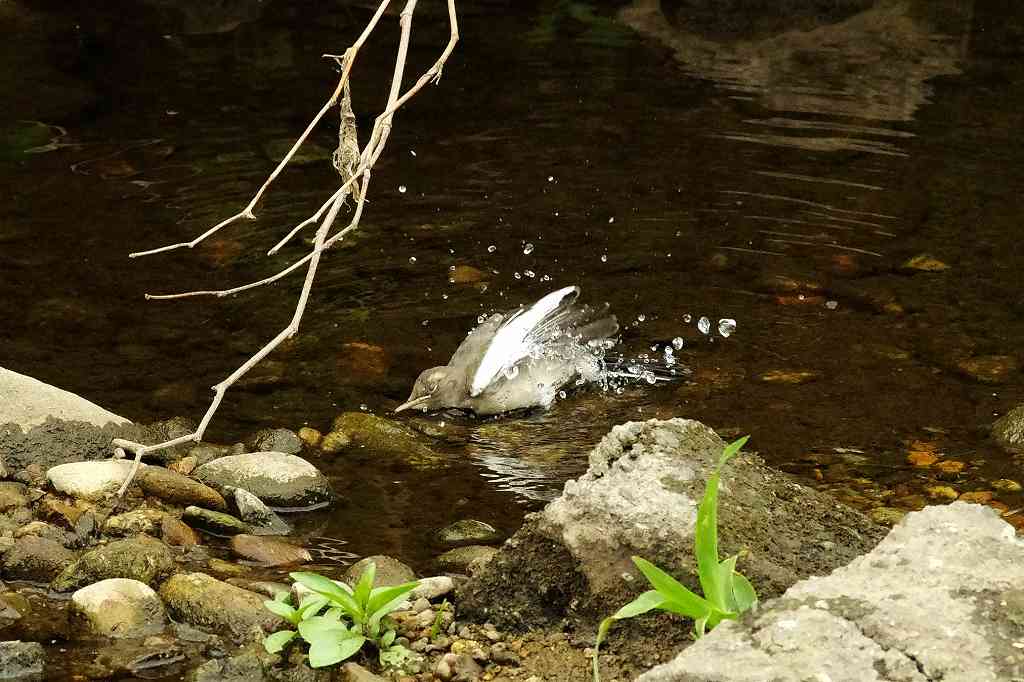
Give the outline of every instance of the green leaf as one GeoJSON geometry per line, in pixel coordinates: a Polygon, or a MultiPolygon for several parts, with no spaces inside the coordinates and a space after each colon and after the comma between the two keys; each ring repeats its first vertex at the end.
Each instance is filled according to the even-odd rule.
{"type": "Polygon", "coordinates": [[[298,633],[293,630],[281,630],[268,635],[263,641],[263,645],[266,651],[271,654],[275,654],[281,651],[298,633]]]}
{"type": "Polygon", "coordinates": [[[354,598],[359,605],[364,608],[366,613],[372,613],[372,610],[365,608],[368,602],[375,577],[376,571],[376,567],[374,562],[370,562],[363,571],[353,590],[353,594],[354,598]]]}
{"type": "Polygon", "coordinates": [[[752,585],[747,578],[736,571],[733,576],[733,593],[737,612],[742,613],[755,607],[758,603],[758,599],[755,591],[752,585]]]}
{"type": "Polygon", "coordinates": [[[278,590],[274,595],[273,599],[276,601],[290,604],[291,592],[283,590],[278,590]]]}
{"type": "Polygon", "coordinates": [[[395,586],[379,588],[372,591],[366,607],[368,615],[367,621],[372,628],[385,616],[396,609],[405,599],[406,595],[418,585],[418,581],[395,586]]]}
{"type": "Polygon", "coordinates": [[[366,639],[360,635],[354,635],[340,638],[324,637],[310,643],[309,654],[309,665],[314,668],[329,666],[344,660],[357,653],[366,639]]]}
{"type": "Polygon", "coordinates": [[[328,600],[318,594],[306,596],[302,601],[298,609],[298,617],[300,621],[316,615],[327,605],[328,600]]]}
{"type": "Polygon", "coordinates": [[[661,593],[656,590],[651,590],[643,593],[629,603],[620,608],[611,618],[614,620],[622,620],[640,615],[654,609],[660,608],[666,599],[661,593]]]}
{"type": "Polygon", "coordinates": [[[326,638],[334,638],[346,636],[350,634],[349,629],[345,623],[334,619],[322,616],[315,616],[299,623],[298,630],[304,640],[311,644],[315,641],[326,638]]]}
{"type": "Polygon", "coordinates": [[[296,610],[291,606],[281,601],[273,600],[267,600],[262,603],[269,611],[293,624],[297,624],[298,618],[296,610]]]}
{"type": "Polygon", "coordinates": [[[737,605],[735,600],[733,584],[735,571],[735,567],[738,556],[735,555],[720,562],[717,567],[718,576],[717,577],[723,587],[723,603],[715,606],[724,611],[734,613],[738,613],[737,605]]]}
{"type": "Polygon", "coordinates": [[[364,615],[362,610],[348,589],[321,575],[309,572],[292,572],[289,577],[311,590],[327,597],[330,601],[344,609],[346,613],[355,620],[362,620],[364,615]]]}
{"type": "Polygon", "coordinates": [[[698,575],[705,598],[721,611],[728,611],[731,598],[731,580],[719,570],[717,526],[718,489],[722,467],[740,450],[750,437],[746,436],[726,446],[713,473],[707,481],[704,495],[698,511],[695,533],[695,555],[698,567],[698,575]]]}
{"type": "Polygon", "coordinates": [[[662,608],[692,618],[698,618],[705,614],[713,606],[704,599],[694,593],[665,572],[653,564],[638,556],[633,556],[633,561],[654,589],[658,591],[666,601],[662,608]]]}
{"type": "Polygon", "coordinates": [[[706,632],[708,619],[706,618],[700,618],[695,621],[694,626],[694,635],[696,639],[703,637],[706,632]]]}
{"type": "Polygon", "coordinates": [[[381,639],[379,644],[380,648],[385,649],[391,646],[394,641],[396,637],[396,633],[394,629],[390,629],[385,632],[381,639]]]}
{"type": "Polygon", "coordinates": [[[750,437],[748,434],[727,445],[724,449],[718,464],[719,469],[722,467],[745,446],[750,437]]]}

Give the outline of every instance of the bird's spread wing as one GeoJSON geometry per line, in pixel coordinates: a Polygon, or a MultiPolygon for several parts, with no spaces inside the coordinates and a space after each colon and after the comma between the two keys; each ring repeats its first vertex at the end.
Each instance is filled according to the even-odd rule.
{"type": "Polygon", "coordinates": [[[507,317],[492,339],[473,377],[470,388],[470,395],[475,397],[481,394],[499,374],[528,356],[537,340],[537,331],[552,329],[549,322],[574,302],[581,291],[577,286],[570,286],[548,294],[531,306],[519,310],[507,317]]]}

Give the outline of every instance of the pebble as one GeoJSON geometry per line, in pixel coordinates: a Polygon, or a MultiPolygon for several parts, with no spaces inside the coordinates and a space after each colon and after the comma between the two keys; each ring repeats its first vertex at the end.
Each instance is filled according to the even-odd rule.
{"type": "Polygon", "coordinates": [[[965,375],[981,383],[995,384],[1006,383],[1018,369],[1018,363],[1015,357],[1004,355],[974,356],[961,361],[957,365],[958,369],[965,375]]]}
{"type": "Polygon", "coordinates": [[[299,430],[297,435],[305,445],[311,448],[315,448],[319,446],[324,435],[316,429],[308,427],[302,427],[299,430]]]}
{"type": "Polygon", "coordinates": [[[940,272],[949,269],[949,265],[929,254],[923,253],[912,257],[902,264],[902,269],[925,272],[940,272]]]}
{"type": "Polygon", "coordinates": [[[943,486],[933,485],[925,488],[925,491],[930,499],[942,501],[950,501],[955,500],[959,497],[959,493],[953,488],[949,486],[943,486]]]}
{"type": "Polygon", "coordinates": [[[341,431],[332,431],[322,438],[320,445],[320,449],[327,454],[336,454],[341,452],[348,448],[352,442],[351,438],[345,433],[341,431]]]}
{"type": "Polygon", "coordinates": [[[162,542],[145,535],[139,535],[134,537],[99,546],[85,553],[76,561],[64,569],[51,583],[51,589],[60,592],[79,588],[90,583],[110,578],[129,578],[151,585],[157,584],[176,569],[174,558],[169,548],[162,542]]]}
{"type": "Polygon", "coordinates": [[[448,272],[448,282],[454,284],[470,284],[482,281],[486,278],[485,274],[479,269],[469,265],[462,264],[453,266],[448,272]]]}
{"type": "Polygon", "coordinates": [[[495,548],[481,545],[470,545],[450,550],[437,557],[437,563],[444,570],[471,574],[470,566],[479,561],[478,567],[487,561],[499,550],[495,548]]]}
{"type": "Polygon", "coordinates": [[[241,488],[235,488],[233,492],[233,498],[241,520],[251,525],[253,535],[288,535],[291,531],[291,527],[277,513],[272,510],[253,494],[241,488]]]}
{"type": "Polygon", "coordinates": [[[991,491],[972,491],[970,492],[965,492],[959,496],[958,500],[970,503],[982,504],[986,504],[992,501],[994,497],[994,493],[991,491]]]}
{"type": "Polygon", "coordinates": [[[178,546],[187,548],[200,544],[200,539],[196,531],[180,520],[168,515],[164,517],[161,523],[160,535],[164,542],[171,546],[178,546]]]}
{"type": "Polygon", "coordinates": [[[175,472],[186,476],[192,473],[199,464],[198,458],[191,455],[185,457],[172,463],[168,464],[168,469],[175,472]]]}
{"type": "Polygon", "coordinates": [[[370,562],[375,564],[375,578],[372,587],[394,586],[409,582],[416,581],[415,574],[411,568],[402,562],[385,555],[374,555],[363,559],[348,567],[342,579],[346,583],[354,586],[370,562]]]}
{"type": "Polygon", "coordinates": [[[892,526],[899,522],[908,513],[906,509],[901,509],[890,507],[877,507],[868,512],[872,521],[878,524],[888,526],[892,526]]]}
{"type": "Polygon", "coordinates": [[[464,519],[455,522],[444,528],[436,531],[435,536],[440,543],[449,547],[456,547],[468,545],[479,545],[496,543],[501,541],[502,535],[492,526],[484,522],[472,519],[464,519]]]}
{"type": "Polygon", "coordinates": [[[222,495],[209,486],[172,470],[156,466],[148,466],[137,474],[137,485],[147,494],[172,504],[184,506],[192,505],[220,511],[226,510],[227,506],[222,495]]]}
{"type": "Polygon", "coordinates": [[[159,588],[159,593],[172,617],[194,626],[213,629],[240,639],[250,636],[252,628],[259,628],[266,632],[270,632],[284,625],[281,619],[268,611],[263,605],[264,596],[232,585],[202,573],[177,573],[165,581],[159,588]]]}
{"type": "Polygon", "coordinates": [[[289,429],[279,428],[275,429],[262,429],[245,441],[245,445],[251,452],[280,452],[288,454],[297,454],[302,451],[303,441],[298,435],[289,429]]]}
{"type": "Polygon", "coordinates": [[[243,558],[258,562],[265,566],[275,566],[306,563],[312,561],[309,551],[303,548],[273,537],[239,534],[231,538],[230,545],[232,551],[243,558]]]}
{"type": "Polygon", "coordinates": [[[4,554],[3,575],[5,579],[39,581],[49,581],[61,572],[75,560],[75,554],[53,539],[39,537],[30,535],[16,539],[12,548],[4,554]]]}
{"type": "Polygon", "coordinates": [[[137,509],[121,514],[110,516],[103,525],[103,532],[108,535],[115,536],[125,536],[143,534],[158,536],[165,518],[167,516],[165,512],[153,509],[137,509]]]}
{"type": "Polygon", "coordinates": [[[91,631],[97,635],[116,638],[133,638],[161,632],[167,621],[163,604],[156,592],[146,584],[132,579],[113,578],[91,584],[74,592],[71,598],[72,610],[87,622],[91,631]]]}
{"type": "Polygon", "coordinates": [[[1022,485],[1017,481],[1009,479],[998,479],[992,483],[992,487],[1002,492],[1020,492],[1022,489],[1022,485]]]}
{"type": "Polygon", "coordinates": [[[21,483],[6,481],[0,482],[0,511],[6,511],[13,508],[28,506],[29,500],[26,494],[27,486],[21,483]]]}
{"type": "Polygon", "coordinates": [[[995,422],[992,429],[992,437],[1000,447],[1010,452],[1024,452],[1024,405],[1019,405],[1011,410],[995,422]]]}
{"type": "Polygon", "coordinates": [[[932,452],[924,451],[912,451],[908,454],[907,459],[908,463],[917,467],[928,467],[938,461],[938,456],[932,452]]]}
{"type": "Polygon", "coordinates": [[[965,469],[965,463],[958,460],[945,460],[937,464],[935,468],[941,472],[948,475],[954,475],[959,474],[965,469]]]}
{"type": "Polygon", "coordinates": [[[411,591],[409,595],[410,599],[424,598],[429,600],[433,600],[446,595],[454,590],[454,581],[449,576],[432,576],[434,577],[420,578],[418,586],[411,591]]]}
{"type": "Polygon", "coordinates": [[[212,461],[197,468],[195,472],[196,477],[215,488],[222,489],[226,486],[246,489],[272,507],[299,509],[322,506],[333,500],[334,495],[328,480],[318,469],[304,459],[292,454],[269,452],[259,452],[223,457],[212,461]]]}
{"type": "Polygon", "coordinates": [[[249,534],[252,530],[250,525],[227,513],[213,511],[194,506],[189,506],[184,511],[182,520],[190,525],[210,534],[219,536],[228,537],[239,534],[249,534]]]}
{"type": "Polygon", "coordinates": [[[808,383],[816,380],[821,377],[818,372],[807,370],[773,370],[761,374],[758,378],[761,382],[792,385],[798,385],[808,383]]]}

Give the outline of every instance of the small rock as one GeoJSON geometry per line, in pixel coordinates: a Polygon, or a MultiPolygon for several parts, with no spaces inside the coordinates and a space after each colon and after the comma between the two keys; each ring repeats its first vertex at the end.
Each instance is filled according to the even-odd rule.
{"type": "Polygon", "coordinates": [[[958,500],[970,503],[983,504],[987,504],[993,500],[995,494],[991,491],[973,491],[969,492],[966,492],[960,495],[958,500]]]}
{"type": "Polygon", "coordinates": [[[276,429],[264,429],[257,432],[244,443],[251,452],[279,452],[289,454],[297,454],[302,451],[302,439],[291,430],[283,428],[276,429]]]}
{"type": "Polygon", "coordinates": [[[902,268],[908,270],[927,272],[940,272],[949,269],[949,265],[937,259],[929,254],[919,254],[909,259],[903,263],[902,268]]]}
{"type": "Polygon", "coordinates": [[[890,507],[878,507],[871,510],[869,515],[872,521],[880,525],[889,526],[893,526],[901,520],[908,513],[907,510],[890,507]]]}
{"type": "Polygon", "coordinates": [[[475,682],[483,674],[483,670],[477,662],[468,654],[462,654],[448,653],[441,657],[435,668],[434,674],[442,680],[453,682],[475,682]]]}
{"type": "Polygon", "coordinates": [[[161,539],[170,546],[178,546],[187,548],[200,544],[200,539],[196,531],[180,520],[166,514],[161,522],[160,533],[161,539]]]}
{"type": "Polygon", "coordinates": [[[0,483],[0,511],[6,511],[13,508],[28,506],[29,500],[26,494],[26,485],[20,483],[4,481],[0,483]]]}
{"type": "Polygon", "coordinates": [[[255,627],[268,633],[285,625],[281,619],[268,611],[263,605],[264,597],[227,583],[202,573],[179,573],[172,576],[161,585],[159,591],[172,617],[198,627],[204,627],[227,633],[236,639],[247,638],[255,627]]]}
{"type": "Polygon", "coordinates": [[[340,667],[339,674],[339,682],[386,682],[386,679],[379,676],[373,673],[356,663],[349,662],[340,667]]]}
{"type": "Polygon", "coordinates": [[[257,497],[251,493],[241,488],[236,488],[233,495],[235,504],[241,519],[252,526],[252,533],[256,535],[288,535],[291,531],[291,527],[257,497]]]}
{"type": "Polygon", "coordinates": [[[27,580],[39,582],[50,580],[74,562],[75,554],[53,539],[38,537],[29,535],[18,539],[4,557],[4,578],[27,580]]]}
{"type": "Polygon", "coordinates": [[[14,478],[18,481],[27,485],[39,488],[43,487],[46,482],[45,470],[37,463],[32,463],[20,471],[15,474],[14,478]]]}
{"type": "Polygon", "coordinates": [[[437,540],[442,544],[449,547],[455,547],[478,544],[487,544],[499,542],[502,538],[501,534],[493,527],[483,522],[471,519],[464,519],[456,522],[436,532],[437,540]]]}
{"type": "Polygon", "coordinates": [[[200,443],[189,449],[187,456],[195,459],[198,467],[216,459],[232,454],[240,454],[231,451],[231,446],[219,445],[208,443],[200,443]]]}
{"type": "Polygon", "coordinates": [[[934,467],[943,474],[953,476],[960,474],[965,469],[965,463],[958,460],[946,460],[939,463],[934,467]]]}
{"type": "Polygon", "coordinates": [[[26,681],[42,679],[45,661],[45,652],[42,644],[37,642],[3,641],[0,645],[0,679],[7,680],[22,680],[26,681]]]}
{"type": "Polygon", "coordinates": [[[370,562],[375,564],[375,576],[373,587],[395,586],[416,580],[414,572],[410,567],[394,558],[384,555],[374,555],[363,559],[348,567],[341,580],[351,586],[356,583],[370,562]]]}
{"type": "Polygon", "coordinates": [[[926,451],[911,451],[907,457],[907,462],[912,465],[918,467],[927,467],[937,462],[939,458],[935,453],[926,451]]]}
{"type": "Polygon", "coordinates": [[[959,493],[953,488],[949,486],[942,486],[935,485],[924,488],[929,498],[941,501],[950,501],[955,500],[959,497],[959,493]]]}
{"type": "Polygon", "coordinates": [[[212,572],[226,579],[242,577],[248,575],[252,570],[248,567],[218,558],[210,558],[207,564],[207,568],[212,572]]]}
{"type": "Polygon", "coordinates": [[[519,666],[521,662],[520,657],[503,642],[497,642],[491,648],[490,657],[493,662],[500,665],[511,666],[519,666]]]}
{"type": "Polygon", "coordinates": [[[199,465],[199,460],[194,456],[190,455],[167,465],[168,469],[177,473],[187,476],[199,465]]]}
{"type": "Polygon", "coordinates": [[[89,500],[101,500],[117,491],[131,470],[132,462],[125,460],[98,460],[96,461],[75,462],[53,466],[46,473],[47,479],[55,490],[77,498],[89,500]]]}
{"type": "Polygon", "coordinates": [[[454,581],[449,576],[433,576],[419,579],[419,585],[408,594],[410,599],[424,598],[429,600],[433,600],[448,594],[454,589],[454,581]]]}
{"type": "Polygon", "coordinates": [[[333,423],[332,431],[346,434],[353,443],[374,452],[395,454],[412,463],[429,463],[436,462],[440,456],[423,443],[423,437],[414,430],[407,427],[403,424],[373,414],[361,412],[347,412],[338,416],[333,423]]]}
{"type": "Polygon", "coordinates": [[[213,511],[194,506],[189,506],[184,511],[182,520],[190,525],[210,534],[224,537],[228,537],[239,534],[249,534],[252,530],[250,525],[227,513],[213,511]]]}
{"type": "Polygon", "coordinates": [[[61,544],[63,546],[68,547],[73,543],[67,532],[51,524],[41,521],[33,521],[17,529],[14,534],[14,538],[19,538],[28,536],[32,536],[50,539],[61,544]]]}
{"type": "Polygon", "coordinates": [[[375,344],[357,341],[343,344],[341,353],[336,361],[339,374],[345,377],[346,383],[352,384],[373,382],[379,380],[387,374],[390,368],[390,359],[385,349],[375,344]]]}
{"type": "Polygon", "coordinates": [[[957,365],[958,369],[965,375],[981,383],[995,384],[1004,383],[1018,370],[1018,363],[1015,357],[1003,355],[974,356],[961,361],[957,365]]]}
{"type": "Polygon", "coordinates": [[[52,580],[51,589],[60,592],[78,588],[87,584],[110,578],[129,578],[151,585],[157,584],[175,570],[175,562],[170,550],[164,543],[146,535],[139,535],[134,537],[109,543],[89,551],[52,580]]]}
{"type": "Polygon", "coordinates": [[[997,444],[1005,450],[1015,453],[1024,453],[1024,404],[1016,407],[995,422],[992,431],[992,435],[997,444]]]}
{"type": "Polygon", "coordinates": [[[420,613],[431,609],[431,605],[429,600],[423,597],[414,598],[414,600],[411,609],[413,612],[420,613]]]}
{"type": "Polygon", "coordinates": [[[37,508],[37,514],[40,518],[69,530],[73,530],[83,510],[74,506],[65,503],[50,496],[46,496],[39,504],[37,508]]]}
{"type": "Polygon", "coordinates": [[[346,433],[339,431],[331,431],[324,437],[320,443],[320,449],[327,454],[336,454],[341,452],[348,448],[352,443],[351,439],[346,433]]]}
{"type": "Polygon", "coordinates": [[[323,435],[319,430],[308,427],[301,427],[298,432],[298,436],[305,445],[311,448],[315,448],[319,446],[323,437],[323,435]]]}
{"type": "Polygon", "coordinates": [[[214,489],[189,477],[162,467],[149,466],[140,471],[136,479],[137,483],[146,494],[170,503],[183,506],[193,505],[216,510],[226,510],[227,506],[223,497],[214,489]]]}
{"type": "Polygon", "coordinates": [[[451,550],[437,557],[437,563],[443,570],[462,573],[468,573],[471,564],[480,561],[481,565],[488,560],[497,552],[497,548],[479,545],[470,545],[451,550]]]}
{"type": "Polygon", "coordinates": [[[295,509],[322,506],[333,500],[333,493],[328,480],[316,467],[300,457],[284,453],[268,452],[253,453],[223,457],[200,466],[195,472],[196,477],[215,488],[222,490],[227,486],[248,490],[270,506],[295,509]]]}
{"type": "Polygon", "coordinates": [[[115,578],[100,581],[78,590],[71,596],[72,610],[86,621],[93,633],[102,636],[118,638],[129,638],[140,637],[161,632],[166,624],[166,616],[162,602],[154,590],[144,583],[129,579],[115,578]]]}
{"type": "Polygon", "coordinates": [[[1017,481],[1009,479],[999,479],[992,482],[992,487],[1002,492],[1020,492],[1022,489],[1022,485],[1017,481]]]}
{"type": "Polygon", "coordinates": [[[269,537],[240,534],[231,538],[230,545],[233,552],[244,558],[261,563],[265,566],[274,566],[307,563],[313,559],[308,550],[279,539],[269,537]]]}
{"type": "Polygon", "coordinates": [[[758,377],[760,381],[768,383],[795,385],[805,384],[818,379],[821,375],[817,372],[808,370],[774,370],[763,373],[758,377]]]}
{"type": "Polygon", "coordinates": [[[137,509],[118,515],[110,516],[103,525],[103,532],[108,535],[121,537],[142,534],[147,534],[155,537],[160,535],[160,531],[164,520],[167,514],[161,511],[152,509],[137,509]]]}

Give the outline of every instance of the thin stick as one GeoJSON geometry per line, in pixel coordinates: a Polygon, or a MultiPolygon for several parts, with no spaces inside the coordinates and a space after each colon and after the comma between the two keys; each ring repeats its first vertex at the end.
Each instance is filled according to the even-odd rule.
{"type": "MultiPolygon", "coordinates": [[[[146,296],[150,298],[173,298],[203,294],[226,295],[276,281],[308,262],[307,272],[292,319],[288,325],[248,360],[213,388],[215,395],[195,432],[159,444],[147,445],[116,438],[112,444],[116,448],[133,452],[135,456],[131,470],[118,491],[119,497],[124,495],[138,471],[144,454],[188,442],[200,441],[229,388],[284,341],[297,333],[307,304],[322,253],[359,225],[371,177],[371,169],[386,145],[394,112],[432,79],[436,79],[458,40],[455,0],[448,0],[450,27],[450,39],[440,58],[405,94],[399,97],[411,31],[412,19],[417,0],[409,0],[400,16],[401,33],[387,106],[382,114],[377,117],[370,139],[360,156],[360,163],[351,176],[313,216],[289,234],[288,239],[303,226],[318,219],[329,205],[329,211],[317,231],[313,251],[275,275],[260,281],[218,292],[192,292],[174,295],[146,296]],[[359,195],[353,217],[349,224],[328,239],[327,236],[352,185],[361,176],[362,182],[356,185],[359,195]]],[[[133,255],[144,255],[186,246],[190,248],[240,216],[254,218],[251,211],[265,190],[287,163],[318,121],[335,102],[347,83],[356,52],[371,32],[390,0],[383,1],[370,23],[353,46],[346,51],[342,77],[328,104],[319,112],[290,151],[246,208],[235,216],[213,227],[195,240],[133,255]]]]}
{"type": "Polygon", "coordinates": [[[253,210],[262,196],[292,158],[321,119],[337,102],[349,78],[357,53],[376,26],[391,0],[383,0],[362,33],[345,53],[346,59],[338,84],[330,97],[317,113],[283,159],[279,163],[248,204],[242,211],[222,221],[190,241],[173,244],[145,251],[130,253],[129,257],[134,258],[168,251],[183,247],[192,248],[224,227],[243,217],[255,220],[253,210]]]}

